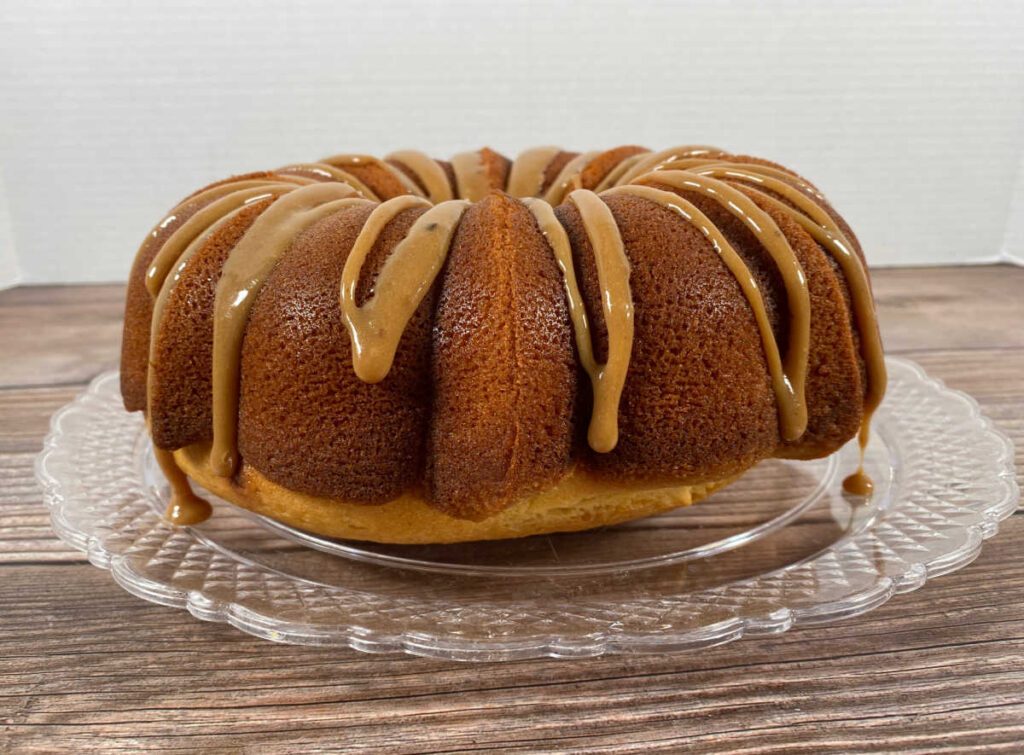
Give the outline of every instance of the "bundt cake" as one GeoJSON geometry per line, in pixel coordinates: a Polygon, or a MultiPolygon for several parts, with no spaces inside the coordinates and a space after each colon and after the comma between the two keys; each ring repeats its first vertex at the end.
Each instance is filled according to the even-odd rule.
{"type": "MultiPolygon", "coordinates": [[[[188,478],[225,499],[287,524],[327,536],[399,543],[453,542],[577,530],[642,517],[699,500],[767,457],[812,458],[832,453],[867,427],[885,389],[885,368],[868,276],[857,238],[814,185],[779,164],[697,145],[660,151],[626,146],[602,152],[572,153],[553,146],[529,149],[512,161],[487,148],[439,162],[417,151],[398,151],[384,158],[345,154],[223,180],[186,197],[157,224],[140,247],[128,282],[121,373],[125,407],[144,411],[159,462],[172,486],[171,520],[185,525],[205,518],[210,507],[191,491],[188,478]]],[[[850,489],[865,494],[870,483],[862,474],[847,481],[850,489]]]]}

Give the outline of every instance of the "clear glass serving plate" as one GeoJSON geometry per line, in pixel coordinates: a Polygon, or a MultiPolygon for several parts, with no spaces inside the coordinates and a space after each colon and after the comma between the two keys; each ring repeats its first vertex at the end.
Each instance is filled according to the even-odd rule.
{"type": "Polygon", "coordinates": [[[830,458],[811,462],[767,461],[702,503],[655,517],[595,531],[485,543],[441,546],[388,546],[326,539],[272,522],[213,497],[215,516],[199,526],[176,529],[160,518],[170,495],[154,459],[141,416],[123,411],[116,372],[99,376],[86,392],[56,414],[37,467],[55,532],[134,595],[165,605],[185,608],[200,619],[227,622],[247,632],[279,642],[347,646],[367,652],[396,652],[463,660],[598,656],[607,653],[665,652],[699,648],[853,616],[969,563],[1019,502],[1011,445],[968,395],[946,388],[908,360],[889,358],[889,393],[877,414],[865,466],[877,485],[872,499],[849,497],[841,491],[841,479],[858,465],[854,442],[830,458]]]}

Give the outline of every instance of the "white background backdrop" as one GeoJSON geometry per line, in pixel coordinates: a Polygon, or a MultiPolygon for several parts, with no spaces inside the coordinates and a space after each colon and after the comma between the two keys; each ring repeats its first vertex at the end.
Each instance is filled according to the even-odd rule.
{"type": "Polygon", "coordinates": [[[709,143],[778,160],[802,172],[823,188],[858,233],[874,265],[1024,260],[1024,3],[876,2],[653,2],[553,4],[533,1],[301,3],[259,0],[138,3],[113,0],[0,0],[0,283],[124,279],[139,240],[179,197],[225,175],[348,151],[381,154],[404,146],[442,156],[487,144],[509,155],[538,142],[585,150],[638,142],[657,149],[681,143],[709,143]]]}

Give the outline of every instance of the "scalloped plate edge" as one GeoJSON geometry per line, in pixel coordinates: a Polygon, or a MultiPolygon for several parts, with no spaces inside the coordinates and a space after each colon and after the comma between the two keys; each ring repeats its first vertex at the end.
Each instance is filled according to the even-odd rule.
{"type": "Polygon", "coordinates": [[[91,564],[111,571],[116,582],[129,593],[158,604],[185,609],[201,620],[227,623],[251,635],[280,643],[348,647],[365,653],[406,653],[419,656],[464,661],[518,660],[543,657],[562,658],[594,657],[612,653],[660,653],[708,648],[738,639],[778,634],[796,626],[814,626],[850,618],[880,607],[896,594],[918,589],[929,580],[967,566],[979,555],[983,541],[998,533],[999,523],[1015,512],[1021,493],[1015,479],[1013,443],[982,411],[977,401],[967,393],[947,387],[942,380],[928,375],[920,366],[908,359],[888,356],[887,360],[907,366],[922,382],[941,392],[958,396],[970,407],[972,418],[980,420],[984,432],[1000,442],[999,475],[1004,480],[1005,496],[979,512],[985,519],[984,525],[967,525],[964,544],[927,561],[911,564],[903,576],[882,578],[864,590],[808,608],[780,608],[758,617],[738,617],[680,634],[662,633],[647,635],[591,635],[585,638],[451,641],[435,636],[402,633],[360,632],[357,627],[348,627],[346,631],[309,624],[293,624],[283,632],[277,619],[237,604],[209,599],[199,591],[190,591],[151,581],[132,568],[130,558],[110,551],[102,538],[77,528],[66,516],[67,499],[49,468],[59,449],[60,428],[68,415],[78,411],[94,397],[100,384],[116,375],[112,370],[96,376],[85,391],[51,417],[50,428],[35,465],[55,534],[67,545],[86,553],[91,564]]]}

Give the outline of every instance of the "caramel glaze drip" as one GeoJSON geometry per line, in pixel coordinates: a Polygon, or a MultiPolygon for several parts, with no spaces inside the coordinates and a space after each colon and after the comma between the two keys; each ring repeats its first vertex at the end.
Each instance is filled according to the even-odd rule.
{"type": "Polygon", "coordinates": [[[343,170],[347,167],[364,166],[372,165],[387,171],[395,177],[404,187],[407,193],[422,196],[422,192],[415,182],[399,169],[383,160],[372,156],[359,154],[342,154],[322,159],[320,162],[343,170]]]}
{"type": "MultiPolygon", "coordinates": [[[[149,361],[152,366],[158,329],[170,290],[177,281],[183,268],[206,239],[223,223],[241,211],[248,204],[285,193],[312,181],[299,177],[288,179],[249,179],[229,181],[201,192],[189,198],[185,202],[202,202],[204,206],[170,236],[159,249],[147,271],[145,285],[155,300],[151,322],[150,346],[151,352],[149,361]]],[[[172,452],[154,447],[155,457],[171,487],[171,500],[165,512],[165,518],[173,524],[181,526],[199,523],[210,516],[212,508],[207,501],[194,494],[185,475],[175,461],[172,452]]],[[[153,230],[154,235],[162,227],[175,219],[178,206],[153,230]]],[[[153,373],[151,368],[147,374],[147,399],[151,402],[153,373]]],[[[147,407],[147,417],[152,411],[147,407]]]]}
{"type": "Polygon", "coordinates": [[[171,487],[171,497],[164,516],[170,523],[180,526],[186,526],[196,524],[206,520],[212,514],[212,508],[209,502],[195,494],[192,490],[186,475],[177,464],[172,452],[154,447],[154,456],[171,487]]]}
{"type": "MultiPolygon", "coordinates": [[[[601,197],[625,194],[645,198],[681,215],[704,234],[738,283],[755,316],[779,409],[782,438],[793,441],[803,435],[808,417],[804,397],[809,345],[810,306],[806,278],[789,241],[751,197],[787,213],[837,261],[849,287],[869,381],[860,436],[861,468],[843,482],[845,491],[868,496],[874,487],[862,468],[871,417],[885,393],[886,375],[878,325],[866,270],[852,244],[820,204],[824,199],[814,186],[787,172],[770,166],[722,160],[727,154],[711,146],[683,146],[657,152],[629,155],[608,171],[595,192],[578,188],[583,170],[600,152],[586,152],[567,162],[540,198],[547,169],[562,149],[544,146],[525,151],[511,165],[506,191],[524,199],[560,266],[580,362],[592,382],[594,400],[588,434],[589,445],[600,454],[613,450],[618,440],[617,413],[633,347],[633,304],[629,284],[630,266],[614,216],[601,197]],[[711,220],[676,191],[701,193],[742,222],[770,255],[784,281],[790,315],[788,350],[781,355],[757,282],[743,260],[711,220]],[[601,293],[602,313],[608,332],[608,356],[604,365],[596,361],[591,329],[575,272],[568,235],[551,207],[566,200],[574,203],[593,251],[601,293]],[[670,187],[674,192],[653,187],[650,182],[670,187]]],[[[231,476],[237,467],[236,433],[242,340],[253,301],[273,267],[298,234],[315,221],[345,207],[381,199],[346,168],[372,164],[392,173],[408,193],[380,203],[370,214],[345,263],[339,294],[342,317],[351,339],[354,371],[366,383],[385,379],[406,326],[442,268],[460,219],[470,203],[484,198],[491,190],[480,152],[464,152],[451,159],[459,199],[454,199],[450,180],[439,163],[421,152],[403,149],[382,160],[364,155],[339,155],[316,162],[286,166],[268,178],[232,180],[188,198],[204,205],[165,241],[147,272],[146,286],[154,297],[153,343],[167,296],[196,250],[218,227],[253,202],[274,197],[229,255],[217,287],[214,320],[213,410],[214,434],[209,463],[216,475],[231,476]],[[372,296],[357,306],[356,291],[366,258],[387,225],[403,211],[426,207],[377,274],[372,296]]],[[[167,517],[178,525],[199,522],[209,514],[209,504],[194,495],[171,453],[157,448],[156,456],[173,489],[167,517]]],[[[173,211],[153,232],[175,219],[173,211]]]]}
{"type": "MultiPolygon", "coordinates": [[[[150,338],[150,364],[154,364],[156,360],[157,341],[164,311],[171,292],[186,267],[197,251],[216,230],[243,210],[244,206],[229,212],[205,229],[191,241],[175,262],[173,271],[164,280],[153,304],[150,338]]],[[[152,416],[152,398],[154,394],[154,373],[151,369],[147,373],[147,415],[152,416]]],[[[269,198],[276,195],[268,194],[262,198],[269,198]]]]}
{"type": "Polygon", "coordinates": [[[800,411],[805,405],[802,398],[796,394],[793,383],[787,376],[763,298],[753,275],[741,257],[711,220],[693,204],[673,193],[645,186],[624,186],[607,191],[606,195],[627,194],[646,198],[679,214],[701,231],[710,242],[738,283],[754,313],[780,410],[781,422],[785,434],[786,428],[791,433],[798,427],[801,433],[806,425],[806,410],[800,411]]]}
{"type": "Polygon", "coordinates": [[[697,192],[713,200],[744,224],[773,259],[785,286],[790,317],[789,330],[789,342],[781,373],[773,373],[773,384],[779,406],[782,438],[789,441],[798,439],[805,432],[807,421],[807,410],[804,394],[810,342],[810,299],[805,274],[791,246],[771,218],[743,193],[722,181],[685,171],[666,170],[640,176],[635,182],[653,181],[680,190],[697,192]]]}
{"type": "Polygon", "coordinates": [[[157,296],[168,274],[185,249],[193,240],[225,215],[251,202],[258,201],[279,192],[296,188],[296,184],[262,180],[252,181],[243,181],[214,188],[197,196],[196,200],[212,200],[193,215],[168,238],[155,256],[146,274],[146,287],[152,296],[157,296]]]}
{"type": "MultiPolygon", "coordinates": [[[[874,490],[874,484],[872,480],[863,470],[863,461],[856,472],[846,477],[843,481],[842,486],[844,491],[852,495],[859,496],[870,496],[874,490]]],[[[863,454],[863,445],[860,452],[863,454]]]]}
{"type": "Polygon", "coordinates": [[[426,189],[428,198],[435,204],[455,199],[448,176],[438,162],[424,153],[416,150],[401,150],[390,154],[384,159],[390,167],[393,161],[399,163],[412,171],[426,189]]]}
{"type": "Polygon", "coordinates": [[[477,151],[459,153],[451,158],[451,165],[455,174],[457,191],[459,196],[472,202],[480,201],[490,192],[491,188],[481,154],[477,151]]]}
{"type": "Polygon", "coordinates": [[[541,194],[544,176],[547,167],[563,150],[559,147],[537,147],[523,152],[512,162],[505,192],[516,198],[535,197],[541,194]]]}
{"type": "Polygon", "coordinates": [[[580,175],[586,167],[600,152],[592,151],[579,155],[568,162],[553,180],[542,198],[548,204],[555,206],[563,202],[566,195],[578,181],[580,175]]]}
{"type": "Polygon", "coordinates": [[[608,172],[595,188],[596,192],[602,192],[612,187],[620,185],[620,180],[625,174],[629,170],[639,161],[644,158],[649,153],[639,153],[626,158],[608,172]]]}
{"type": "Polygon", "coordinates": [[[214,313],[213,352],[213,440],[210,453],[210,469],[219,476],[232,476],[236,470],[238,458],[236,445],[242,339],[255,298],[275,264],[299,233],[318,220],[344,207],[367,203],[366,199],[354,198],[354,190],[345,183],[318,183],[299,188],[284,195],[258,216],[229,255],[216,288],[214,313]]]}
{"type": "Polygon", "coordinates": [[[591,381],[593,392],[593,410],[588,432],[588,444],[600,454],[613,450],[618,440],[617,413],[632,351],[634,328],[632,299],[629,284],[630,268],[618,228],[610,210],[598,195],[589,190],[575,190],[568,196],[579,212],[593,251],[601,292],[602,311],[607,330],[608,356],[605,364],[599,364],[595,357],[591,331],[573,266],[571,245],[565,230],[555,215],[551,205],[539,199],[530,199],[526,202],[553,251],[562,273],[579,358],[591,381]]]}
{"type": "Polygon", "coordinates": [[[611,177],[609,186],[631,184],[635,179],[647,173],[658,170],[682,160],[712,155],[724,155],[723,151],[713,146],[701,145],[684,145],[652,153],[645,153],[635,157],[626,170],[618,176],[611,177]]]}
{"type": "Polygon", "coordinates": [[[352,187],[360,196],[372,201],[379,201],[379,197],[361,181],[350,173],[331,164],[320,162],[303,163],[288,165],[273,172],[278,175],[302,177],[316,177],[310,180],[332,181],[345,183],[352,187]]]}
{"type": "Polygon", "coordinates": [[[410,320],[444,264],[457,224],[470,203],[464,200],[447,201],[433,206],[427,200],[410,196],[400,196],[379,205],[367,219],[347,259],[343,270],[340,291],[342,317],[351,338],[354,372],[364,382],[375,383],[384,379],[390,369],[401,338],[410,320]],[[407,235],[393,250],[377,275],[372,296],[359,307],[356,301],[356,292],[364,262],[386,225],[403,211],[419,206],[431,207],[414,222],[407,235]]]}
{"type": "Polygon", "coordinates": [[[850,241],[827,212],[804,192],[822,197],[812,185],[774,168],[744,163],[717,163],[694,168],[692,172],[751,183],[761,188],[748,188],[750,192],[795,220],[823,248],[836,260],[846,280],[851,296],[855,321],[860,335],[861,353],[866,367],[868,382],[864,410],[865,416],[859,433],[860,461],[857,472],[844,480],[844,490],[856,495],[870,495],[874,484],[863,471],[863,459],[869,436],[871,418],[884,397],[887,384],[887,375],[877,317],[866,268],[850,241]],[[784,197],[782,202],[772,194],[784,197]]]}

